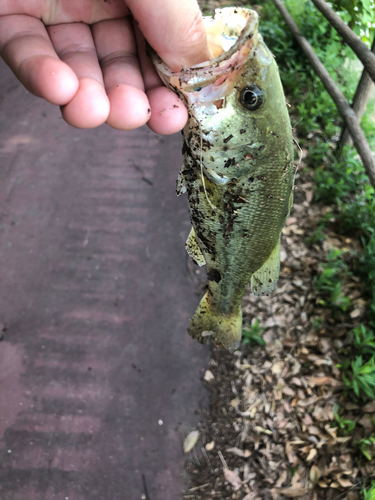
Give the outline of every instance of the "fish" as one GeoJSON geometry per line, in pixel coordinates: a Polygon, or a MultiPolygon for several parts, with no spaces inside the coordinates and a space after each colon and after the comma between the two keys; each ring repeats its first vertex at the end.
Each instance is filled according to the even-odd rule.
{"type": "Polygon", "coordinates": [[[183,132],[183,164],[177,180],[177,195],[187,194],[192,227],[186,243],[187,252],[199,266],[207,265],[207,289],[188,325],[188,333],[203,344],[210,339],[227,349],[234,350],[240,345],[242,330],[242,313],[241,304],[246,285],[250,282],[251,292],[256,295],[268,295],[275,287],[279,277],[280,263],[280,239],[282,230],[292,206],[295,171],[292,128],[276,61],[258,31],[259,15],[251,9],[230,7],[216,10],[213,16],[203,17],[213,59],[173,73],[156,53],[150,54],[154,65],[163,82],[183,100],[188,110],[188,120],[183,132]]]}

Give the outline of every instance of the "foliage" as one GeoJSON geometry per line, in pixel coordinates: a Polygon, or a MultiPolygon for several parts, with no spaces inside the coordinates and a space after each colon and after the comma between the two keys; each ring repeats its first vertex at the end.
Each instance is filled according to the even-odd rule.
{"type": "MultiPolygon", "coordinates": [[[[337,109],[307,60],[305,55],[271,1],[265,1],[261,13],[260,31],[274,54],[279,65],[281,77],[286,93],[290,98],[292,106],[292,111],[297,111],[299,116],[298,131],[301,136],[306,136],[311,132],[324,130],[324,136],[333,137],[337,132],[340,121],[337,109]]],[[[316,53],[349,100],[354,94],[358,78],[357,72],[352,70],[353,62],[355,58],[353,52],[343,43],[341,38],[312,3],[306,0],[286,0],[284,3],[299,26],[302,33],[313,47],[316,53]]]]}
{"type": "Polygon", "coordinates": [[[352,341],[352,345],[354,348],[356,354],[364,356],[368,355],[371,356],[375,355],[375,339],[374,332],[368,329],[362,324],[353,329],[351,333],[352,341]]]}
{"type": "Polygon", "coordinates": [[[321,265],[322,272],[318,278],[315,278],[315,285],[319,295],[318,303],[326,307],[329,307],[335,310],[346,311],[350,305],[350,299],[343,294],[342,289],[342,283],[341,278],[348,274],[349,272],[345,263],[341,258],[343,251],[336,249],[331,249],[327,258],[327,263],[321,265]]]}
{"type": "Polygon", "coordinates": [[[343,430],[343,434],[346,436],[351,434],[355,428],[356,426],[356,422],[352,420],[348,419],[345,419],[341,417],[337,414],[335,414],[335,419],[339,427],[343,430]]]}
{"type": "MultiPolygon", "coordinates": [[[[370,436],[367,438],[363,438],[356,443],[362,453],[367,459],[368,460],[372,460],[373,457],[374,459],[375,453],[375,436],[370,436]]],[[[374,500],[375,500],[375,496],[374,495],[374,500]]]]}
{"type": "Polygon", "coordinates": [[[375,399],[375,339],[374,332],[366,328],[365,325],[361,324],[353,329],[349,335],[349,339],[350,343],[346,358],[341,365],[337,365],[342,369],[342,376],[346,386],[347,390],[355,394],[356,397],[364,400],[368,399],[375,399]]]}
{"type": "MultiPolygon", "coordinates": [[[[298,116],[295,126],[301,144],[312,138],[309,144],[308,163],[315,171],[315,199],[333,207],[325,217],[308,243],[318,243],[324,239],[323,229],[333,217],[338,231],[342,234],[359,237],[364,249],[351,257],[352,263],[349,271],[348,265],[342,260],[342,251],[332,249],[325,263],[321,265],[321,274],[315,278],[315,286],[318,293],[318,303],[340,314],[347,312],[350,306],[350,300],[343,292],[343,279],[353,273],[359,277],[369,300],[368,317],[370,326],[375,327],[375,194],[356,152],[352,147],[346,147],[339,160],[335,154],[336,145],[340,135],[340,119],[333,103],[308,63],[304,54],[272,4],[267,1],[263,4],[261,30],[277,59],[283,84],[292,106],[292,114],[298,116]]],[[[347,98],[351,99],[354,94],[360,74],[352,69],[353,54],[317,9],[307,0],[285,0],[286,6],[332,77],[347,98]]],[[[351,350],[342,366],[344,380],[348,391],[358,398],[375,398],[375,357],[373,332],[360,324],[351,333],[351,350]]],[[[368,45],[371,41],[369,27],[375,20],[374,0],[334,0],[333,6],[345,22],[349,24],[368,45]]],[[[375,150],[375,125],[365,112],[361,125],[371,146],[375,150]]],[[[348,429],[349,422],[340,422],[338,417],[337,424],[348,429]]],[[[374,98],[369,104],[368,109],[374,109],[374,98]]]]}
{"type": "Polygon", "coordinates": [[[375,399],[375,356],[372,357],[365,363],[362,356],[356,356],[355,360],[346,359],[341,365],[337,365],[343,370],[342,376],[348,390],[353,391],[356,397],[364,400],[368,399],[375,399]]]}
{"type": "Polygon", "coordinates": [[[243,329],[242,333],[243,335],[243,341],[242,339],[243,344],[258,345],[265,345],[266,343],[262,337],[261,338],[261,333],[264,329],[264,327],[259,326],[259,321],[257,318],[251,325],[247,325],[247,329],[243,329]]]}
{"type": "Polygon", "coordinates": [[[360,36],[364,42],[369,42],[369,29],[375,27],[375,5],[374,0],[334,0],[331,2],[333,7],[344,21],[360,36]]]}
{"type": "Polygon", "coordinates": [[[375,482],[373,482],[370,488],[371,489],[366,490],[366,488],[362,488],[364,489],[360,492],[363,494],[363,500],[375,500],[375,482]]]}

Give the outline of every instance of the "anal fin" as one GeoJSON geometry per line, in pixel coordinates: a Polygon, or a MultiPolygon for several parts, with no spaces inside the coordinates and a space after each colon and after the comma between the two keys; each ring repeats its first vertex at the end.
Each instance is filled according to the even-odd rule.
{"type": "Polygon", "coordinates": [[[205,265],[206,263],[205,259],[199,246],[197,242],[194,228],[192,227],[190,232],[186,241],[185,247],[189,255],[193,260],[193,261],[201,267],[205,265]]]}
{"type": "Polygon", "coordinates": [[[278,243],[275,247],[267,261],[263,264],[261,268],[254,273],[251,278],[251,290],[253,294],[258,295],[267,295],[272,292],[276,285],[279,277],[280,265],[280,239],[278,243]]]}

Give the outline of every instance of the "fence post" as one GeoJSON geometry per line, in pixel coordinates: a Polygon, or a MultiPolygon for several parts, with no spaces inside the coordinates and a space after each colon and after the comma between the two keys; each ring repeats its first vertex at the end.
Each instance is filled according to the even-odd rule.
{"type": "MultiPolygon", "coordinates": [[[[359,82],[356,91],[353,101],[352,107],[357,117],[359,124],[365,111],[367,102],[374,84],[368,73],[366,69],[364,68],[359,82]]],[[[351,144],[352,142],[348,129],[344,125],[338,147],[338,152],[341,156],[344,146],[347,144],[351,144]]],[[[371,51],[375,54],[375,36],[372,45],[371,51]]]]}

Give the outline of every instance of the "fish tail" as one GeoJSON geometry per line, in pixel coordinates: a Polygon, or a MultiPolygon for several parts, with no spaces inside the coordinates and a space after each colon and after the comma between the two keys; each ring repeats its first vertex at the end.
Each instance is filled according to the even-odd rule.
{"type": "Polygon", "coordinates": [[[190,321],[188,328],[188,333],[195,339],[202,343],[206,343],[208,339],[213,339],[217,343],[228,349],[233,350],[239,346],[241,340],[242,330],[242,313],[240,305],[235,312],[229,314],[225,314],[214,308],[210,302],[208,291],[201,300],[195,312],[190,321]]]}

